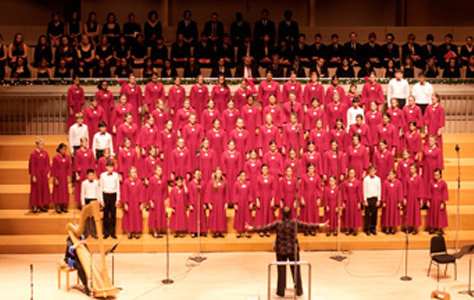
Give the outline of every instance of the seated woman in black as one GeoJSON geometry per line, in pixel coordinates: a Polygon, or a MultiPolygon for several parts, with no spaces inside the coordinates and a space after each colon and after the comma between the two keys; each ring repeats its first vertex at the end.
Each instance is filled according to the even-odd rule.
{"type": "MultiPolygon", "coordinates": [[[[292,48],[287,45],[287,41],[285,40],[281,40],[279,43],[276,53],[279,56],[280,60],[280,64],[285,66],[289,66],[293,60],[293,54],[291,49],[292,48]]],[[[277,77],[279,76],[274,76],[277,77]]]]}
{"type": "Polygon", "coordinates": [[[189,57],[188,61],[184,69],[184,72],[183,77],[188,78],[195,78],[202,73],[199,66],[196,61],[196,59],[194,56],[190,56],[192,57],[189,57]]]}
{"type": "Polygon", "coordinates": [[[133,73],[133,70],[129,64],[126,58],[122,58],[120,61],[120,63],[116,68],[114,74],[115,77],[118,78],[128,78],[129,76],[129,74],[133,73]]]}
{"type": "Polygon", "coordinates": [[[100,41],[100,44],[96,46],[95,57],[96,61],[100,61],[101,59],[105,60],[105,61],[108,65],[113,57],[113,51],[111,46],[109,45],[107,37],[103,36],[100,41]]]}
{"type": "Polygon", "coordinates": [[[389,59],[387,62],[387,67],[385,68],[384,77],[385,78],[394,78],[395,76],[395,64],[393,59],[389,59]]]}
{"type": "Polygon", "coordinates": [[[52,47],[56,47],[60,44],[60,40],[61,38],[64,34],[64,24],[59,18],[59,14],[55,12],[54,11],[51,18],[51,22],[49,22],[47,30],[47,34],[49,38],[50,43],[52,47]]]}
{"type": "Polygon", "coordinates": [[[65,59],[63,58],[62,57],[59,61],[59,62],[55,68],[54,75],[53,77],[57,79],[71,78],[71,73],[69,68],[67,67],[67,63],[65,59]]]}
{"type": "Polygon", "coordinates": [[[147,47],[150,46],[150,47],[154,45],[158,36],[162,36],[162,27],[161,23],[158,19],[158,14],[157,12],[153,10],[148,13],[148,19],[145,23],[144,27],[144,31],[145,43],[147,47]]]}
{"type": "Polygon", "coordinates": [[[12,69],[11,74],[11,78],[19,79],[20,78],[30,78],[30,72],[27,65],[26,65],[25,61],[22,57],[18,57],[15,67],[12,69]]]}
{"type": "Polygon", "coordinates": [[[163,37],[159,36],[161,37],[157,37],[156,42],[156,44],[152,47],[151,52],[151,58],[155,66],[160,67],[163,65],[164,60],[168,59],[168,50],[166,45],[164,45],[163,41],[163,37]]]}
{"type": "Polygon", "coordinates": [[[1,42],[3,42],[3,37],[4,36],[0,35],[0,80],[3,80],[5,76],[5,68],[8,56],[7,55],[7,46],[1,42]]]}
{"type": "Polygon", "coordinates": [[[114,13],[109,13],[107,16],[107,21],[104,25],[102,29],[102,36],[106,36],[108,40],[110,45],[116,45],[118,42],[120,35],[120,28],[119,24],[116,23],[116,17],[114,13]]]}
{"type": "Polygon", "coordinates": [[[345,56],[342,60],[342,64],[341,65],[337,67],[336,74],[337,77],[342,78],[351,78],[355,77],[354,69],[353,68],[349,63],[349,59],[346,57],[345,56]]]}
{"type": "Polygon", "coordinates": [[[359,78],[369,77],[370,75],[374,70],[371,64],[370,60],[367,60],[364,64],[362,68],[358,71],[357,76],[359,78]]]}
{"type": "Polygon", "coordinates": [[[82,35],[83,29],[82,23],[80,19],[79,20],[79,15],[77,11],[72,12],[72,13],[70,18],[66,25],[66,34],[74,45],[78,44],[80,36],[82,35]]]}
{"type": "Polygon", "coordinates": [[[86,62],[83,60],[85,59],[78,59],[78,61],[75,69],[74,70],[74,75],[72,76],[77,76],[81,78],[90,78],[91,76],[91,69],[87,67],[86,62]]]}
{"type": "Polygon", "coordinates": [[[143,68],[144,64],[145,58],[147,58],[147,48],[145,47],[144,38],[142,34],[138,34],[137,36],[136,43],[132,46],[131,53],[132,64],[134,68],[143,68]]]}
{"type": "Polygon", "coordinates": [[[114,47],[113,56],[116,61],[115,65],[119,65],[121,62],[122,58],[124,58],[128,61],[131,57],[131,53],[130,48],[128,45],[124,36],[120,36],[119,43],[114,47]]]}
{"type": "Polygon", "coordinates": [[[90,13],[87,20],[84,24],[84,28],[83,33],[84,34],[90,37],[94,44],[97,44],[100,33],[100,24],[98,24],[97,20],[97,16],[95,12],[90,12],[90,13]]]}
{"type": "Polygon", "coordinates": [[[33,65],[35,66],[39,66],[39,63],[44,59],[42,58],[46,59],[47,65],[51,65],[52,57],[52,52],[51,48],[48,43],[48,41],[45,35],[41,35],[38,40],[38,43],[35,49],[34,56],[34,61],[33,65]]]}
{"type": "Polygon", "coordinates": [[[439,73],[438,68],[435,63],[435,59],[434,57],[430,57],[429,59],[428,57],[427,63],[425,67],[424,73],[426,78],[437,78],[439,77],[439,73]]]}
{"type": "Polygon", "coordinates": [[[177,77],[177,72],[175,68],[172,65],[170,60],[165,60],[161,74],[161,78],[170,78],[177,77]]]}
{"type": "Polygon", "coordinates": [[[404,78],[414,78],[414,67],[412,59],[408,56],[407,56],[404,61],[403,66],[403,72],[404,78]]]}
{"type": "Polygon", "coordinates": [[[136,38],[136,35],[142,32],[141,27],[135,20],[135,14],[131,12],[128,16],[128,22],[123,25],[123,30],[122,32],[126,39],[129,45],[134,43],[136,38]]]}
{"type": "Polygon", "coordinates": [[[457,64],[456,58],[451,58],[448,65],[445,69],[443,73],[443,78],[460,78],[460,72],[459,68],[457,64]]]}
{"type": "Polygon", "coordinates": [[[466,69],[466,73],[465,77],[468,78],[474,78],[474,55],[471,55],[469,58],[468,63],[466,69]]]}
{"type": "Polygon", "coordinates": [[[74,244],[73,243],[70,237],[67,238],[67,244],[64,261],[72,269],[77,269],[77,274],[79,278],[84,286],[84,292],[88,295],[92,294],[87,284],[87,278],[85,274],[84,268],[81,263],[76,251],[77,248],[82,245],[86,245],[86,241],[84,237],[78,243],[74,244]]]}
{"type": "Polygon", "coordinates": [[[100,59],[93,71],[93,77],[96,78],[111,78],[111,71],[109,66],[104,59],[100,59]]]}
{"type": "Polygon", "coordinates": [[[157,71],[154,67],[151,58],[146,58],[145,61],[144,66],[141,70],[141,77],[144,78],[151,78],[153,74],[157,71]]]}
{"type": "Polygon", "coordinates": [[[58,67],[61,59],[64,59],[67,66],[67,68],[71,69],[74,65],[74,62],[77,56],[77,52],[74,47],[74,46],[70,44],[69,39],[66,37],[64,35],[61,39],[61,43],[59,47],[56,48],[55,55],[55,66],[58,67]]]}
{"type": "Polygon", "coordinates": [[[51,70],[48,66],[48,63],[44,57],[39,63],[37,69],[37,71],[36,78],[41,79],[50,79],[51,77],[51,70]]]}
{"type": "Polygon", "coordinates": [[[83,35],[81,41],[81,42],[77,48],[77,56],[78,60],[83,60],[86,68],[90,69],[94,66],[95,54],[95,50],[93,45],[92,45],[89,37],[85,35],[83,35]]]}

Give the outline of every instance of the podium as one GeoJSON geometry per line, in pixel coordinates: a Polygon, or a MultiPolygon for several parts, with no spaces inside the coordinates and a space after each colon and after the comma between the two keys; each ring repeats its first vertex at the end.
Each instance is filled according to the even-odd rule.
{"type": "Polygon", "coordinates": [[[471,245],[466,245],[462,247],[460,251],[454,255],[456,259],[459,259],[466,255],[469,255],[469,272],[468,289],[463,291],[458,292],[461,294],[466,294],[472,297],[474,297],[474,292],[471,288],[471,283],[472,263],[472,256],[474,253],[474,244],[469,244],[471,245]]]}

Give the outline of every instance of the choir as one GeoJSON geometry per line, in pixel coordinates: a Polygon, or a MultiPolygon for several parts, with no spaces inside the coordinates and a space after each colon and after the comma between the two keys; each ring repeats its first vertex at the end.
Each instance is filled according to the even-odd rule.
{"type": "MultiPolygon", "coordinates": [[[[446,205],[448,198],[447,185],[442,179],[443,160],[442,145],[442,131],[444,124],[444,112],[438,95],[434,94],[424,114],[410,96],[405,107],[400,107],[398,98],[390,99],[391,105],[386,111],[380,88],[371,74],[359,97],[354,86],[346,93],[334,76],[331,86],[325,91],[314,72],[308,85],[302,86],[293,77],[281,87],[269,74],[256,88],[253,80],[243,79],[237,92],[232,96],[223,76],[219,76],[218,83],[208,90],[200,75],[188,96],[177,77],[167,96],[155,73],[145,88],[144,97],[132,74],[122,86],[118,104],[114,105],[105,83],[99,84],[99,91],[87,109],[82,109],[84,98],[81,87],[75,82],[68,94],[69,116],[76,116],[76,123],[69,125],[71,157],[64,143],[59,146],[51,167],[48,154],[44,149],[44,141],[38,138],[36,150],[30,155],[31,195],[32,211],[45,210],[50,202],[48,176],[54,177],[52,199],[58,213],[67,211],[69,177],[75,179],[75,202],[85,204],[86,196],[81,194],[92,170],[96,172],[101,195],[94,197],[107,207],[107,235],[115,238],[115,204],[123,210],[122,230],[139,239],[143,226],[142,210],[149,209],[149,227],[154,237],[159,238],[162,229],[166,227],[167,207],[170,214],[170,227],[178,238],[188,232],[195,238],[199,230],[204,235],[209,230],[214,238],[223,237],[228,227],[226,210],[231,209],[235,211],[233,228],[237,231],[237,237],[249,236],[245,229],[247,224],[263,226],[280,217],[283,206],[290,206],[292,217],[311,223],[329,221],[327,235],[336,234],[339,221],[348,235],[357,235],[362,226],[368,235],[377,233],[377,209],[382,211],[380,222],[385,233],[393,234],[398,226],[405,226],[416,235],[421,224],[421,208],[428,208],[426,223],[431,233],[440,232],[447,226],[446,205]],[[117,187],[112,180],[117,176],[117,187]]],[[[315,235],[315,231],[307,230],[304,235],[315,235]]],[[[268,236],[270,232],[258,232],[261,237],[268,236]]]]}

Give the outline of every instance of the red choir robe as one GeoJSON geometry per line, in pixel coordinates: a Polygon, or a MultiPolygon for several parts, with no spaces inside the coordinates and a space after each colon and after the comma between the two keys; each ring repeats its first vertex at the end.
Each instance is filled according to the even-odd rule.
{"type": "Polygon", "coordinates": [[[297,162],[296,158],[294,159],[286,158],[284,161],[283,171],[285,172],[285,171],[287,167],[291,167],[294,175],[295,177],[299,177],[299,173],[300,174],[303,172],[300,165],[299,167],[298,165],[298,171],[297,168],[297,162]]]}
{"type": "Polygon", "coordinates": [[[171,152],[175,149],[176,145],[177,136],[176,131],[173,130],[170,132],[166,130],[162,130],[159,134],[158,143],[160,151],[163,155],[163,173],[166,180],[168,180],[171,172],[171,152]]]}
{"type": "Polygon", "coordinates": [[[274,81],[269,82],[265,80],[260,83],[258,89],[257,101],[261,104],[262,107],[266,107],[269,103],[269,96],[273,94],[276,98],[277,99],[277,103],[279,103],[283,102],[282,96],[281,95],[280,86],[278,82],[274,81]]]}
{"type": "Polygon", "coordinates": [[[301,221],[311,223],[319,223],[319,208],[317,203],[318,199],[322,197],[321,183],[319,175],[317,174],[310,176],[307,173],[302,176],[300,183],[300,188],[299,188],[301,200],[301,206],[299,218],[301,221]]]}
{"type": "Polygon", "coordinates": [[[269,152],[265,153],[262,160],[263,163],[268,165],[269,170],[269,174],[271,175],[278,180],[279,176],[283,176],[283,164],[284,166],[283,156],[277,151],[274,153],[269,152]]]}
{"type": "Polygon", "coordinates": [[[203,138],[203,132],[202,127],[199,123],[192,126],[189,122],[187,125],[185,125],[181,131],[181,135],[184,139],[186,147],[190,152],[190,158],[191,170],[197,169],[197,151],[200,147],[201,142],[203,138]]]}
{"type": "Polygon", "coordinates": [[[308,137],[309,141],[310,141],[314,142],[315,146],[315,151],[321,154],[321,156],[327,151],[330,149],[330,138],[331,138],[328,132],[323,128],[319,131],[316,127],[310,131],[310,133],[308,137]]]}
{"type": "Polygon", "coordinates": [[[212,129],[213,127],[213,121],[216,119],[220,119],[218,120],[222,121],[220,112],[218,110],[214,109],[212,111],[208,109],[205,109],[202,114],[201,117],[201,124],[203,128],[204,132],[206,132],[212,129]]]}
{"type": "Polygon", "coordinates": [[[149,113],[150,113],[156,108],[156,104],[159,99],[165,101],[166,99],[164,88],[163,84],[161,82],[157,82],[156,84],[152,82],[150,82],[146,84],[145,89],[144,104],[147,105],[149,113]]]}
{"type": "Polygon", "coordinates": [[[281,144],[280,131],[276,126],[269,127],[265,124],[266,125],[261,126],[259,131],[258,136],[257,148],[262,150],[262,154],[266,154],[269,150],[269,145],[271,141],[275,141],[277,146],[277,148],[281,148],[281,144]]]}
{"type": "Polygon", "coordinates": [[[374,144],[373,143],[371,139],[372,137],[370,133],[370,129],[368,125],[366,124],[361,124],[361,127],[356,124],[352,124],[349,129],[348,135],[348,139],[352,139],[350,138],[355,134],[359,134],[361,137],[361,144],[366,147],[370,147],[374,144]]]}
{"type": "Polygon", "coordinates": [[[154,118],[154,127],[156,128],[157,132],[160,132],[165,129],[165,125],[167,121],[171,119],[171,117],[167,111],[165,110],[162,111],[157,109],[153,109],[151,113],[154,118]]]}
{"type": "Polygon", "coordinates": [[[443,145],[442,136],[438,134],[439,129],[445,126],[445,115],[444,108],[439,104],[435,106],[431,104],[426,108],[424,116],[424,122],[426,127],[427,125],[427,130],[425,138],[427,142],[430,135],[435,135],[439,137],[437,141],[440,148],[443,149],[443,145]]]}
{"type": "Polygon", "coordinates": [[[396,179],[392,182],[385,178],[382,185],[382,197],[381,201],[385,207],[383,208],[381,218],[381,225],[385,227],[395,227],[400,225],[400,214],[399,205],[403,200],[403,186],[401,182],[396,179]]]}
{"type": "Polygon", "coordinates": [[[379,142],[378,137],[378,133],[377,126],[382,123],[382,115],[380,111],[375,111],[377,112],[373,113],[369,111],[365,115],[365,125],[366,123],[369,128],[369,132],[371,137],[371,146],[377,146],[378,142],[379,142]]]}
{"type": "Polygon", "coordinates": [[[261,172],[261,168],[262,162],[259,160],[255,160],[248,159],[244,164],[244,170],[246,173],[247,179],[249,180],[252,185],[252,191],[254,195],[254,199],[255,198],[256,192],[257,186],[256,188],[257,178],[260,176],[261,172]]]}
{"type": "Polygon", "coordinates": [[[123,148],[118,152],[117,165],[117,171],[122,174],[123,178],[127,178],[129,170],[132,166],[139,168],[139,163],[138,159],[137,154],[134,148],[130,148],[129,150],[123,148]]]}
{"type": "Polygon", "coordinates": [[[418,130],[413,133],[407,131],[404,135],[404,145],[406,150],[407,148],[410,152],[410,158],[413,160],[418,160],[417,155],[415,154],[423,152],[422,151],[422,143],[421,136],[418,130]]]}
{"type": "Polygon", "coordinates": [[[87,177],[86,173],[88,169],[95,169],[95,158],[93,154],[91,149],[89,148],[85,151],[81,148],[76,151],[73,162],[74,164],[73,171],[78,173],[80,178],[75,181],[75,201],[79,203],[81,202],[81,189],[82,183],[87,177]]]}
{"type": "Polygon", "coordinates": [[[323,104],[325,100],[325,93],[323,85],[321,83],[317,82],[315,83],[309,82],[305,85],[304,89],[303,100],[303,104],[307,105],[309,107],[311,106],[311,102],[313,98],[318,98],[320,103],[323,104]]]}
{"type": "Polygon", "coordinates": [[[227,108],[222,112],[222,128],[228,133],[229,133],[236,128],[236,120],[240,117],[240,113],[238,109],[233,109],[232,111],[227,108]]]}
{"type": "Polygon", "coordinates": [[[362,90],[362,94],[361,105],[365,105],[365,111],[369,113],[370,107],[370,102],[375,101],[379,106],[384,103],[385,103],[385,100],[382,86],[378,83],[376,82],[373,84],[369,82],[365,83],[362,90]]]}
{"type": "Polygon", "coordinates": [[[315,151],[316,152],[310,153],[309,151],[304,153],[301,161],[301,165],[300,169],[302,174],[306,172],[308,164],[312,162],[315,166],[315,174],[318,176],[322,176],[323,172],[322,161],[322,157],[320,153],[315,151]]]}
{"type": "Polygon", "coordinates": [[[245,128],[249,133],[249,143],[251,148],[255,148],[256,144],[257,136],[256,129],[260,127],[262,123],[261,116],[261,109],[254,105],[250,107],[246,105],[242,108],[241,113],[241,118],[244,120],[245,128]]]}
{"type": "Polygon", "coordinates": [[[297,153],[298,156],[300,150],[305,148],[304,135],[303,128],[299,123],[295,126],[294,126],[290,124],[286,124],[283,129],[282,144],[285,148],[287,157],[288,155],[289,150],[293,148],[297,153]]]}
{"type": "Polygon", "coordinates": [[[197,114],[197,119],[200,124],[201,121],[201,115],[206,106],[209,99],[209,92],[207,86],[203,84],[203,85],[196,84],[191,87],[191,88],[189,96],[190,102],[192,107],[196,110],[197,114]]]}
{"type": "Polygon", "coordinates": [[[400,160],[397,164],[397,179],[399,179],[404,185],[410,175],[410,170],[409,172],[410,166],[414,161],[410,159],[407,160],[400,160]]]}
{"type": "Polygon", "coordinates": [[[335,176],[339,180],[340,175],[342,175],[346,173],[346,155],[342,152],[334,153],[330,150],[329,150],[324,153],[323,158],[323,174],[329,179],[330,176],[335,176]]]}
{"type": "Polygon", "coordinates": [[[122,230],[130,232],[138,232],[142,231],[143,227],[143,219],[142,212],[140,208],[140,204],[147,201],[146,200],[145,190],[141,180],[138,179],[134,181],[129,178],[126,178],[121,188],[121,203],[128,203],[128,211],[123,210],[122,226],[122,230]]]}
{"type": "Polygon", "coordinates": [[[377,125],[376,130],[377,130],[376,141],[378,141],[374,144],[377,145],[383,138],[387,143],[387,148],[391,151],[394,146],[397,150],[398,149],[400,145],[399,144],[400,139],[399,136],[399,132],[395,126],[389,123],[385,126],[382,124],[377,125]]]}
{"type": "Polygon", "coordinates": [[[392,108],[388,108],[386,112],[387,113],[391,116],[391,124],[395,126],[397,129],[398,132],[401,128],[404,129],[406,125],[405,115],[402,109],[397,108],[395,111],[393,108],[392,106],[392,108]]]}
{"type": "Polygon", "coordinates": [[[67,104],[68,108],[67,119],[67,127],[68,131],[69,129],[75,122],[75,114],[83,111],[83,106],[85,102],[84,89],[80,86],[76,88],[75,86],[71,86],[68,90],[67,95],[67,104]],[[69,112],[69,108],[72,108],[73,114],[72,116],[69,112]]]}
{"type": "Polygon", "coordinates": [[[289,102],[289,93],[291,92],[295,93],[296,99],[296,101],[302,104],[304,104],[303,92],[302,85],[298,82],[296,81],[293,83],[289,81],[283,84],[282,93],[282,99],[283,103],[289,102]]]}
{"type": "Polygon", "coordinates": [[[349,106],[351,105],[346,98],[346,94],[343,87],[339,85],[336,87],[335,87],[332,85],[331,85],[327,88],[325,98],[324,97],[324,102],[320,102],[326,107],[331,103],[333,103],[333,96],[335,92],[338,92],[340,97],[340,102],[346,104],[344,105],[349,106]]]}
{"type": "Polygon", "coordinates": [[[132,123],[132,125],[128,125],[127,123],[123,123],[118,127],[117,131],[116,146],[115,153],[117,153],[118,148],[124,146],[124,138],[127,137],[131,139],[131,147],[133,148],[137,145],[139,134],[139,128],[137,124],[132,123]]]}
{"type": "Polygon", "coordinates": [[[421,224],[420,199],[424,198],[424,194],[423,180],[419,175],[415,174],[415,176],[407,177],[403,185],[404,196],[407,202],[404,211],[404,225],[414,227],[419,227],[421,224]]]}
{"type": "Polygon", "coordinates": [[[196,111],[192,108],[188,109],[182,108],[180,108],[175,114],[174,128],[177,130],[182,130],[185,125],[189,123],[189,117],[192,113],[196,113],[196,111]]]}
{"type": "Polygon", "coordinates": [[[326,186],[323,193],[322,205],[325,207],[324,214],[324,222],[329,221],[328,227],[327,228],[331,230],[336,230],[338,226],[337,210],[338,202],[342,203],[342,199],[338,199],[339,191],[337,185],[332,188],[326,186]]]}
{"type": "Polygon", "coordinates": [[[362,184],[360,180],[356,179],[352,181],[348,180],[344,181],[341,186],[341,195],[342,201],[344,208],[342,215],[342,225],[350,229],[355,229],[362,226],[362,216],[360,206],[363,202],[362,189],[362,184]]]}
{"type": "Polygon", "coordinates": [[[146,198],[149,203],[153,202],[153,208],[149,205],[149,229],[160,229],[166,227],[166,210],[165,201],[168,197],[168,183],[163,177],[151,176],[149,180],[148,187],[146,190],[147,194],[146,198]]]}
{"type": "Polygon", "coordinates": [[[250,145],[248,141],[249,137],[249,132],[245,129],[240,130],[237,128],[231,131],[228,135],[228,140],[233,140],[235,144],[235,148],[241,155],[241,163],[243,167],[243,165],[245,161],[247,153],[251,150],[250,145]]]}
{"type": "Polygon", "coordinates": [[[222,112],[226,108],[228,100],[232,99],[231,98],[231,93],[229,87],[226,86],[214,85],[211,91],[211,99],[213,99],[216,105],[216,109],[217,109],[222,112]]]}
{"type": "Polygon", "coordinates": [[[377,176],[379,176],[380,177],[382,181],[386,179],[387,179],[388,174],[391,169],[394,169],[394,158],[391,152],[387,149],[383,152],[382,152],[378,150],[375,151],[372,159],[372,163],[377,167],[377,176]]]}
{"type": "Polygon", "coordinates": [[[201,170],[201,177],[202,187],[205,191],[207,183],[211,180],[212,174],[217,166],[218,166],[218,162],[216,152],[212,149],[207,150],[203,149],[201,149],[201,150],[198,161],[199,162],[199,166],[198,166],[201,170]]]}
{"type": "Polygon", "coordinates": [[[278,127],[282,127],[284,120],[283,112],[282,112],[281,108],[277,105],[273,106],[269,105],[265,107],[263,111],[263,119],[261,120],[265,121],[266,120],[266,116],[267,114],[271,114],[273,118],[273,124],[278,127]]]}
{"type": "Polygon", "coordinates": [[[170,228],[175,231],[185,231],[187,228],[187,222],[186,205],[188,202],[188,194],[185,192],[183,187],[179,188],[176,186],[171,189],[169,200],[169,207],[175,209],[170,218],[170,228]]]}
{"type": "Polygon", "coordinates": [[[422,173],[425,190],[425,195],[429,195],[430,184],[433,180],[433,176],[434,170],[438,168],[442,170],[444,168],[442,150],[437,146],[431,149],[428,146],[424,148],[423,153],[421,165],[422,169],[422,173]]]}
{"type": "Polygon", "coordinates": [[[191,173],[192,173],[192,171],[190,163],[190,151],[186,148],[181,149],[175,148],[171,153],[171,161],[170,165],[171,169],[171,173],[173,173],[175,177],[180,176],[185,180],[187,180],[187,175],[191,173]]]}
{"type": "Polygon", "coordinates": [[[48,174],[50,173],[50,159],[48,153],[44,150],[40,151],[35,150],[30,154],[29,163],[29,174],[31,178],[30,181],[30,206],[42,206],[51,203],[50,195],[50,191],[48,174]],[[36,177],[36,182],[34,183],[32,179],[32,175],[36,177]]]}
{"type": "Polygon", "coordinates": [[[209,214],[209,228],[211,232],[225,232],[227,229],[227,219],[225,206],[226,202],[226,189],[228,188],[225,180],[216,183],[216,188],[213,187],[213,180],[209,180],[206,187],[205,196],[205,203],[209,205],[210,204],[212,205],[212,209],[209,214]]]}
{"type": "Polygon", "coordinates": [[[280,178],[279,186],[278,197],[283,203],[283,207],[280,208],[279,219],[282,219],[282,208],[288,206],[291,210],[291,218],[295,218],[295,200],[297,196],[296,191],[298,182],[295,175],[290,179],[284,177],[280,178]]]}
{"type": "Polygon", "coordinates": [[[442,179],[437,182],[432,180],[429,184],[427,189],[429,193],[424,196],[430,201],[430,206],[428,209],[426,217],[426,226],[429,226],[431,228],[446,228],[448,225],[447,211],[446,206],[442,209],[440,204],[444,202],[446,203],[449,199],[449,195],[447,183],[442,179]]]}
{"type": "Polygon", "coordinates": [[[242,90],[240,87],[235,91],[234,96],[235,107],[240,110],[241,110],[242,107],[247,104],[247,98],[249,95],[253,95],[256,93],[255,88],[251,89],[247,88],[246,90],[242,90]]]}
{"type": "Polygon", "coordinates": [[[339,130],[335,129],[331,129],[329,133],[329,141],[335,140],[337,141],[338,149],[343,152],[347,152],[348,148],[352,141],[353,140],[348,137],[347,133],[348,132],[343,129],[339,130]]]}
{"type": "Polygon", "coordinates": [[[69,196],[68,177],[72,176],[72,168],[71,163],[70,156],[66,154],[66,155],[57,154],[53,159],[51,171],[51,177],[55,178],[59,181],[57,185],[53,183],[53,192],[52,197],[53,203],[61,204],[65,204],[69,203],[69,196]]]}
{"type": "Polygon", "coordinates": [[[323,108],[319,106],[316,110],[314,107],[309,107],[305,115],[304,123],[304,127],[305,131],[309,131],[315,128],[316,126],[316,121],[320,118],[323,122],[323,128],[326,128],[327,124],[326,120],[326,116],[323,108]]]}
{"type": "Polygon", "coordinates": [[[240,152],[236,151],[232,152],[232,153],[227,150],[222,155],[221,162],[222,160],[222,168],[225,175],[226,181],[229,187],[226,191],[226,203],[232,203],[234,202],[232,198],[234,195],[234,188],[233,190],[234,185],[237,180],[237,177],[240,171],[243,170],[243,162],[242,157],[240,152]]]}
{"type": "Polygon", "coordinates": [[[139,162],[140,166],[138,169],[139,177],[142,179],[149,179],[153,176],[155,172],[154,168],[158,165],[161,165],[162,161],[159,157],[154,157],[149,156],[145,157],[142,157],[139,162]]]}
{"type": "Polygon", "coordinates": [[[354,168],[356,173],[356,177],[358,180],[362,180],[363,172],[368,169],[369,163],[369,154],[365,147],[361,145],[358,146],[360,147],[356,148],[354,146],[350,146],[348,147],[347,156],[347,169],[352,168],[354,168]]]}
{"type": "Polygon", "coordinates": [[[140,130],[140,132],[138,136],[138,141],[137,143],[141,149],[146,149],[147,155],[149,150],[150,146],[154,146],[157,147],[158,145],[158,132],[154,126],[150,128],[146,123],[140,130]]]}
{"type": "Polygon", "coordinates": [[[214,150],[215,151],[218,165],[222,167],[222,155],[227,147],[227,138],[226,133],[223,129],[219,129],[219,131],[216,131],[213,129],[207,131],[207,135],[206,135],[209,140],[210,144],[210,148],[214,150]]]}
{"type": "Polygon", "coordinates": [[[290,117],[293,111],[297,116],[298,122],[298,123],[303,124],[304,124],[305,119],[303,106],[299,102],[295,102],[294,101],[293,106],[291,102],[287,102],[283,104],[282,109],[283,123],[286,124],[290,122],[290,117]]]}
{"type": "Polygon", "coordinates": [[[173,110],[176,113],[179,109],[183,107],[183,103],[186,98],[186,92],[183,86],[176,87],[178,86],[174,85],[168,89],[168,99],[167,104],[168,108],[173,110]]]}
{"type": "Polygon", "coordinates": [[[348,106],[345,104],[341,102],[337,105],[336,106],[333,102],[326,104],[326,115],[327,123],[330,129],[336,128],[335,127],[337,118],[338,119],[342,119],[344,126],[346,126],[347,122],[347,114],[348,106]]]}
{"type": "Polygon", "coordinates": [[[134,86],[130,86],[126,81],[125,83],[123,83],[120,90],[120,94],[123,94],[127,95],[127,103],[130,103],[132,106],[132,113],[134,121],[138,126],[139,127],[141,127],[141,117],[139,113],[139,108],[142,107],[143,103],[142,95],[142,91],[139,85],[135,84],[134,86]]]}
{"type": "Polygon", "coordinates": [[[205,210],[204,196],[207,185],[202,186],[203,182],[201,180],[199,191],[200,191],[198,200],[198,183],[193,179],[188,185],[188,205],[193,206],[193,210],[189,210],[188,223],[188,229],[190,233],[198,233],[198,225],[197,221],[198,217],[197,213],[200,212],[200,233],[207,233],[207,220],[205,210]],[[200,207],[197,205],[199,200],[200,207]]]}
{"type": "MultiPolygon", "coordinates": [[[[111,117],[111,124],[110,128],[114,127],[115,126],[117,131],[120,125],[124,123],[124,117],[126,113],[131,112],[132,112],[133,107],[130,103],[126,103],[124,107],[119,103],[114,106],[111,117]]],[[[136,122],[136,119],[131,122],[136,122]]]]}
{"type": "Polygon", "coordinates": [[[407,105],[403,109],[403,111],[405,119],[404,129],[405,133],[409,133],[409,123],[411,122],[415,122],[417,127],[420,128],[423,126],[423,119],[421,110],[419,106],[415,105],[411,107],[407,105]]]}
{"type": "MultiPolygon", "coordinates": [[[[109,160],[115,163],[113,159],[111,158],[107,159],[106,160],[105,155],[97,160],[96,172],[98,179],[102,173],[106,172],[106,162],[109,160]]],[[[115,170],[115,167],[114,168],[115,170]]]]}
{"type": "Polygon", "coordinates": [[[271,203],[273,199],[276,203],[274,205],[278,204],[277,194],[278,186],[278,177],[274,177],[270,175],[266,178],[260,175],[257,179],[256,184],[255,183],[256,189],[255,196],[259,201],[260,206],[256,208],[255,222],[255,226],[263,226],[269,224],[275,220],[275,215],[273,207],[272,208],[271,203]]]}
{"type": "Polygon", "coordinates": [[[95,96],[98,101],[98,106],[102,107],[104,111],[104,116],[106,124],[107,122],[108,128],[108,132],[112,134],[112,122],[111,124],[112,116],[112,112],[114,108],[114,99],[113,95],[111,91],[106,91],[100,90],[96,92],[95,96]]]}
{"type": "Polygon", "coordinates": [[[247,224],[252,224],[252,212],[250,209],[250,204],[254,202],[253,197],[252,186],[249,180],[244,183],[237,181],[234,184],[232,199],[232,202],[238,206],[235,211],[233,228],[238,231],[244,231],[247,224]]]}

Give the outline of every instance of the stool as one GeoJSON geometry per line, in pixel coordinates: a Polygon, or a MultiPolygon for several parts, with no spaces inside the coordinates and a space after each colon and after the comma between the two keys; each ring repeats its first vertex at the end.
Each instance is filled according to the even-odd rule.
{"type": "MultiPolygon", "coordinates": [[[[62,272],[66,273],[66,291],[69,291],[70,287],[69,274],[75,272],[77,273],[77,270],[73,268],[70,268],[69,265],[68,265],[64,263],[59,263],[58,266],[58,289],[61,289],[61,274],[62,272]]],[[[79,284],[79,276],[77,276],[77,284],[79,284]]]]}

